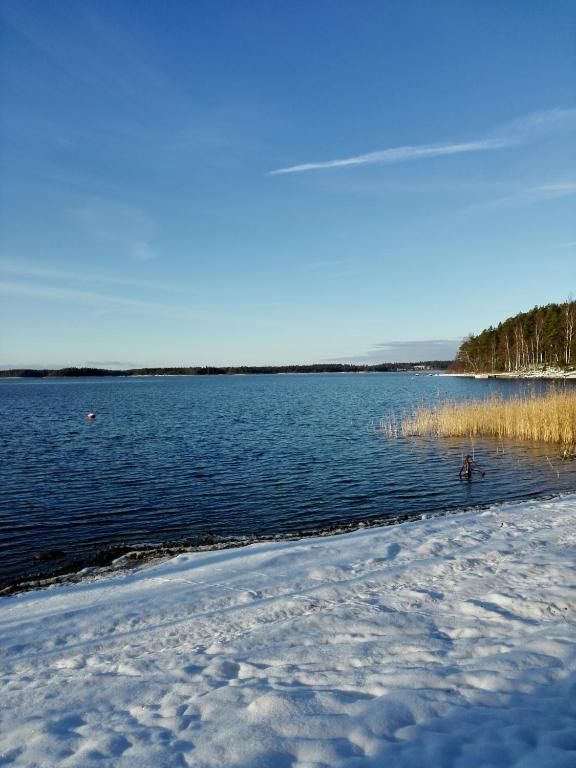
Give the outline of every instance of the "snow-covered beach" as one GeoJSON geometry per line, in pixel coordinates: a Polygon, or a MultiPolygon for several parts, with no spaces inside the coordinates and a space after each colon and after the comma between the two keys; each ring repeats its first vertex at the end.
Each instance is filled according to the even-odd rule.
{"type": "Polygon", "coordinates": [[[372,766],[521,766],[576,766],[576,495],[559,498],[526,502],[330,537],[252,546],[239,550],[186,554],[138,572],[1,599],[0,603],[1,705],[0,765],[84,767],[210,766],[292,768],[372,766]]]}

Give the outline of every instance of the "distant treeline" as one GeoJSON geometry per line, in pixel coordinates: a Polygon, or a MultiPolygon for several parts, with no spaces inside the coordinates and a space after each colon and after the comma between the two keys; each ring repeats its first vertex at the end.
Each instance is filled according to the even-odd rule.
{"type": "Polygon", "coordinates": [[[576,301],[569,300],[561,304],[552,303],[541,307],[537,306],[527,312],[518,314],[493,327],[483,330],[479,335],[471,335],[461,344],[452,368],[460,371],[505,372],[512,372],[552,366],[566,368],[576,364],[576,301]]]}
{"type": "Polygon", "coordinates": [[[211,375],[271,374],[294,373],[326,373],[383,372],[425,370],[446,370],[452,362],[435,360],[416,363],[386,363],[374,365],[336,364],[321,364],[274,366],[254,366],[224,367],[206,366],[198,367],[140,368],[124,370],[116,370],[86,367],[69,367],[56,370],[42,369],[13,369],[0,372],[0,376],[8,377],[41,378],[57,377],[148,376],[186,375],[190,376],[211,375]]]}

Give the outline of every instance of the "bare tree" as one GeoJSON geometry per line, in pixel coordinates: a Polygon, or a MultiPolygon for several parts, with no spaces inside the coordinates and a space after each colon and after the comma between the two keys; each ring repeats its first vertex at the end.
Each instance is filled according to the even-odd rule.
{"type": "Polygon", "coordinates": [[[570,365],[571,361],[571,353],[575,327],[576,323],[576,304],[573,299],[573,295],[569,295],[568,299],[563,305],[564,335],[564,361],[566,365],[570,365]]]}
{"type": "Polygon", "coordinates": [[[519,370],[524,367],[526,367],[527,347],[525,338],[524,325],[521,319],[518,321],[514,327],[515,345],[515,370],[519,370]]]}
{"type": "Polygon", "coordinates": [[[542,358],[543,353],[541,349],[542,345],[542,338],[544,322],[544,316],[542,312],[538,312],[535,318],[534,325],[535,358],[536,365],[541,365],[543,361],[542,358]]]}
{"type": "Polygon", "coordinates": [[[507,331],[505,335],[506,357],[506,371],[509,372],[512,370],[511,354],[510,347],[510,340],[507,331]]]}
{"type": "Polygon", "coordinates": [[[496,367],[496,336],[494,333],[491,338],[491,344],[490,348],[491,358],[491,371],[494,372],[496,367]]]}

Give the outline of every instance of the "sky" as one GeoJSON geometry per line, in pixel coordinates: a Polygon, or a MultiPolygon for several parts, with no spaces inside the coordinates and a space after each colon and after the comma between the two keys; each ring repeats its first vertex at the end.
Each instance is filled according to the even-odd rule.
{"type": "Polygon", "coordinates": [[[452,0],[345,0],[201,0],[189,1],[79,0],[0,0],[0,363],[1,367],[286,364],[332,361],[367,363],[452,358],[462,338],[536,305],[563,301],[576,291],[576,4],[571,0],[510,0],[506,3],[452,0]]]}

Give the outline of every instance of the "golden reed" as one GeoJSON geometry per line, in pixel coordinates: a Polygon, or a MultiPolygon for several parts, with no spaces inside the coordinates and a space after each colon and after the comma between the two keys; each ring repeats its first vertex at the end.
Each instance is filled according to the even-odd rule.
{"type": "Polygon", "coordinates": [[[554,390],[542,395],[518,396],[507,399],[497,396],[482,400],[452,402],[448,401],[436,407],[431,408],[423,406],[401,420],[399,427],[388,430],[404,435],[451,437],[489,437],[547,442],[572,447],[576,446],[576,388],[573,392],[554,390]]]}

